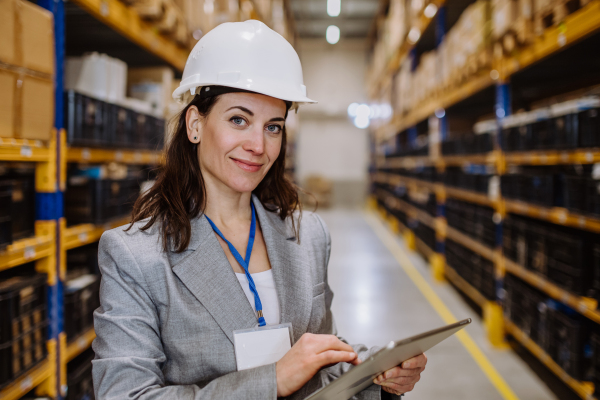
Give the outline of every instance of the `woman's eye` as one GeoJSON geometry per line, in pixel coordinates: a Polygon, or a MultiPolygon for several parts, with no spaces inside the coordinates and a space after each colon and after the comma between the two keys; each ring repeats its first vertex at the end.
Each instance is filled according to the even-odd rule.
{"type": "Polygon", "coordinates": [[[239,117],[234,117],[230,119],[230,121],[237,125],[242,125],[246,122],[245,121],[243,118],[239,117]]]}
{"type": "Polygon", "coordinates": [[[268,125],[266,129],[271,133],[278,133],[280,132],[282,128],[278,125],[268,125]]]}

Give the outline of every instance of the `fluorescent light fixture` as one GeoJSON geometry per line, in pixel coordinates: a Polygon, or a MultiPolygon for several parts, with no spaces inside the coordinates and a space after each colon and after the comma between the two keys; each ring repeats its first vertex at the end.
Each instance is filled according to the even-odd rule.
{"type": "Polygon", "coordinates": [[[327,28],[326,33],[326,38],[327,42],[331,44],[335,44],[339,41],[340,37],[340,30],[337,26],[333,25],[331,25],[327,28]]]}
{"type": "Polygon", "coordinates": [[[371,111],[370,107],[366,104],[360,104],[356,109],[356,117],[361,118],[366,118],[368,119],[371,113],[371,111]]]}
{"type": "Polygon", "coordinates": [[[408,41],[412,44],[414,44],[420,39],[421,33],[418,27],[412,27],[408,34],[408,41]]]}
{"type": "Polygon", "coordinates": [[[356,111],[359,106],[359,104],[357,103],[353,103],[348,106],[348,110],[347,110],[349,117],[353,118],[356,117],[356,111]]]}
{"type": "Polygon", "coordinates": [[[332,17],[336,17],[340,15],[341,9],[341,0],[327,0],[327,11],[328,15],[332,17]]]}
{"type": "Polygon", "coordinates": [[[435,4],[431,3],[425,8],[424,13],[425,17],[429,18],[433,18],[436,14],[438,10],[438,8],[435,4]]]}
{"type": "Polygon", "coordinates": [[[354,124],[357,128],[362,129],[364,129],[368,127],[370,123],[369,117],[367,116],[357,116],[354,120],[354,124]]]}

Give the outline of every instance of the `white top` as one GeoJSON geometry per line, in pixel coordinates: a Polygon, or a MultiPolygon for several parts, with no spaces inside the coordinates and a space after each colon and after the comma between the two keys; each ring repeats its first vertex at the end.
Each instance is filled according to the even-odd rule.
{"type": "MultiPolygon", "coordinates": [[[[252,274],[251,275],[253,279],[261,301],[263,309],[263,316],[268,326],[269,325],[276,325],[280,323],[280,308],[272,272],[272,268],[266,271],[252,274]]],[[[247,298],[256,314],[254,295],[250,289],[246,275],[241,273],[236,273],[236,276],[242,287],[247,298]]]]}

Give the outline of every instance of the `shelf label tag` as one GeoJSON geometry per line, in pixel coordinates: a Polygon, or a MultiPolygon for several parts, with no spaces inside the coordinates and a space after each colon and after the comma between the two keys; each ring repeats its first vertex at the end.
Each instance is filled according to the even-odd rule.
{"type": "Polygon", "coordinates": [[[35,249],[31,247],[27,247],[24,252],[24,257],[25,259],[29,259],[34,258],[36,254],[35,249]]]}
{"type": "Polygon", "coordinates": [[[108,17],[109,13],[109,6],[107,1],[102,1],[100,5],[100,14],[104,17],[108,17]]]}
{"type": "Polygon", "coordinates": [[[20,387],[22,391],[27,391],[32,388],[33,384],[33,382],[30,376],[28,376],[21,382],[20,387]]]}
{"type": "Polygon", "coordinates": [[[85,232],[78,234],[78,238],[80,242],[85,242],[87,240],[88,236],[86,232],[85,232]]]}
{"type": "Polygon", "coordinates": [[[82,158],[85,160],[89,160],[91,158],[91,154],[89,149],[85,148],[82,151],[82,158]]]}
{"type": "Polygon", "coordinates": [[[116,153],[115,151],[115,160],[120,161],[123,159],[123,153],[121,151],[117,151],[116,153]]]}
{"type": "Polygon", "coordinates": [[[30,146],[21,146],[20,152],[21,156],[29,158],[32,156],[32,150],[30,146]]]}

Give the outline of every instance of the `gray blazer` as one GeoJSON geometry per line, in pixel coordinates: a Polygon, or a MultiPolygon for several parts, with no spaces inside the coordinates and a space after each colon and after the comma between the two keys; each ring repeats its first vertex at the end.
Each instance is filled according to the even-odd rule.
{"type": "MultiPolygon", "coordinates": [[[[210,225],[203,215],[191,221],[192,235],[188,249],[182,253],[164,252],[157,225],[145,232],[139,230],[145,221],[136,223],[128,233],[121,227],[104,232],[99,247],[99,264],[102,275],[100,294],[101,306],[94,312],[94,323],[97,336],[93,343],[96,358],[93,362],[94,395],[100,399],[275,399],[277,390],[275,364],[237,372],[232,331],[256,326],[255,311],[247,299],[210,225]]],[[[257,198],[252,196],[272,267],[281,311],[281,322],[292,322],[294,343],[306,332],[321,334],[337,334],[330,308],[333,296],[327,282],[327,269],[331,244],[328,230],[318,214],[303,212],[299,244],[288,221],[281,221],[277,215],[266,210],[257,198]]],[[[341,363],[321,371],[290,398],[302,399],[348,370],[349,364],[341,363]]],[[[358,395],[359,399],[381,399],[380,386],[372,385],[358,395]]],[[[361,345],[354,345],[361,360],[373,353],[361,345]]]]}

